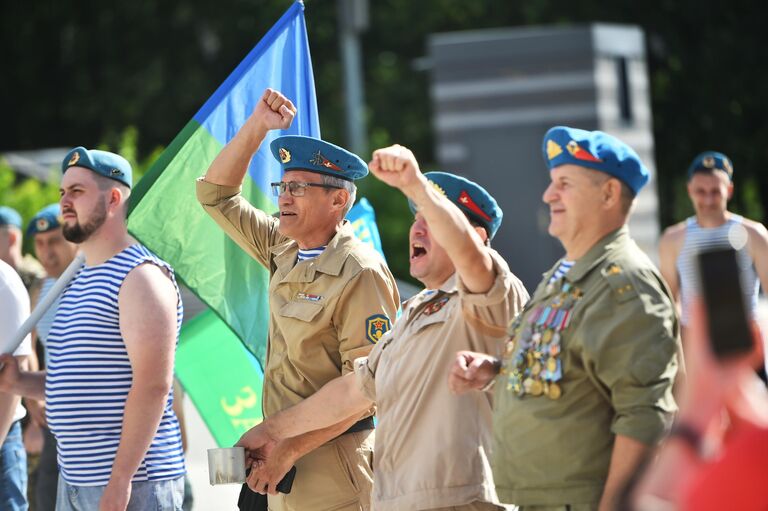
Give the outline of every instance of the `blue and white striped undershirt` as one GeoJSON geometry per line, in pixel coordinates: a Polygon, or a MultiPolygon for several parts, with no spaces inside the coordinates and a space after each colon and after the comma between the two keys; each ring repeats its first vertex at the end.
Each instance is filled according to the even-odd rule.
{"type": "Polygon", "coordinates": [[[571,268],[575,262],[573,261],[562,260],[557,268],[550,278],[549,283],[553,283],[565,275],[571,268]]]}
{"type": "MultiPolygon", "coordinates": [[[[63,479],[70,484],[80,486],[100,486],[108,483],[120,440],[126,399],[133,381],[131,364],[120,330],[118,296],[123,281],[133,268],[146,262],[166,268],[173,279],[172,268],[137,243],[124,250],[102,264],[82,268],[63,293],[48,339],[49,363],[45,386],[46,416],[50,428],[58,440],[58,461],[63,479]]],[[[185,472],[179,425],[172,409],[173,391],[168,395],[159,427],[146,454],[133,478],[133,482],[177,479],[185,472]]],[[[177,340],[182,318],[182,304],[179,298],[177,309],[177,340]]]]}
{"type": "Polygon", "coordinates": [[[745,243],[747,234],[742,225],[743,217],[731,213],[728,220],[721,226],[706,228],[700,226],[694,216],[687,219],[684,242],[676,262],[676,266],[679,278],[681,303],[681,324],[686,325],[689,317],[688,310],[692,297],[700,293],[699,278],[697,272],[697,256],[699,252],[717,248],[733,247],[733,241],[738,238],[743,238],[743,246],[737,250],[737,261],[739,265],[742,289],[744,293],[747,310],[750,315],[754,315],[758,304],[759,280],[745,243]]]}
{"type": "MultiPolygon", "coordinates": [[[[47,339],[60,301],[60,297],[58,297],[37,323],[36,330],[38,337],[44,348],[46,366],[48,362],[48,358],[47,339]]],[[[57,279],[50,277],[46,277],[42,282],[39,294],[38,303],[44,299],[52,288],[57,279]]]]}
{"type": "Polygon", "coordinates": [[[298,254],[298,262],[314,258],[318,256],[325,250],[326,246],[322,246],[315,248],[309,249],[303,250],[305,249],[299,249],[298,254]]]}

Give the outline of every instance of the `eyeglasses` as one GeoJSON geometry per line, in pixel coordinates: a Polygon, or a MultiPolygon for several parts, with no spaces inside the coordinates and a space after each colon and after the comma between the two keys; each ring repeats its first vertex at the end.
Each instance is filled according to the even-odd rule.
{"type": "Polygon", "coordinates": [[[271,183],[271,186],[273,194],[278,197],[288,191],[289,191],[291,196],[296,197],[300,197],[305,195],[305,191],[307,187],[314,187],[330,189],[342,189],[339,187],[325,184],[291,181],[289,182],[275,182],[271,183]]]}

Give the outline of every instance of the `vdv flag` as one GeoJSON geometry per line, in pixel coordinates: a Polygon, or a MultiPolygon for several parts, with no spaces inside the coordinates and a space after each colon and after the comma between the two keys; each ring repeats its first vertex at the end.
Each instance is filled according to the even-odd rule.
{"type": "Polygon", "coordinates": [[[242,197],[269,214],[277,209],[269,187],[270,182],[280,180],[280,167],[268,151],[272,138],[285,134],[300,134],[319,138],[320,134],[313,76],[302,3],[298,1],[292,5],[186,125],[133,190],[128,222],[129,231],[150,249],[173,266],[179,279],[211,308],[184,325],[176,359],[176,374],[220,446],[230,446],[248,429],[261,420],[262,373],[268,329],[268,272],[230,240],[204,211],[196,200],[195,179],[202,176],[226,143],[232,139],[253,110],[267,87],[283,92],[297,106],[297,114],[289,130],[270,133],[253,159],[242,189],[242,197]]]}
{"type": "Polygon", "coordinates": [[[381,243],[380,235],[377,227],[374,209],[366,198],[361,198],[348,213],[346,218],[351,222],[356,236],[362,241],[370,245],[379,252],[382,257],[385,258],[381,243]]]}
{"type": "Polygon", "coordinates": [[[269,187],[270,182],[280,180],[280,167],[268,151],[272,139],[285,133],[320,137],[319,124],[312,69],[302,3],[295,2],[224,82],[174,140],[134,190],[128,224],[130,232],[151,250],[173,265],[178,276],[196,295],[221,317],[262,363],[265,352],[268,318],[267,288],[268,272],[232,242],[205,213],[196,200],[195,179],[204,174],[215,157],[234,136],[251,113],[267,86],[279,90],[292,100],[298,111],[289,130],[271,132],[254,157],[242,190],[243,197],[260,209],[271,213],[277,209],[269,187]]]}

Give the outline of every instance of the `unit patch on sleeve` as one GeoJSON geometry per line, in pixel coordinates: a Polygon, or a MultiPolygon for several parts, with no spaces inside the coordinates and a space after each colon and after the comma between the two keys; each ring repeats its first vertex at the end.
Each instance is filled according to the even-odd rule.
{"type": "Polygon", "coordinates": [[[390,320],[386,315],[380,314],[375,314],[366,319],[366,338],[372,343],[376,344],[386,332],[390,330],[390,320]]]}

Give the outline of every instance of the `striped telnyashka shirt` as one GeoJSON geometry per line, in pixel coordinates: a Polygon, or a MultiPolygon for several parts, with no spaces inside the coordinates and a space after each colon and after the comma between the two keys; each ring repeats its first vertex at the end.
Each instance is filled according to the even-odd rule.
{"type": "MultiPolygon", "coordinates": [[[[47,367],[48,359],[47,340],[60,299],[61,298],[57,298],[46,312],[37,323],[36,328],[37,334],[45,349],[46,365],[47,367]]],[[[44,299],[50,291],[56,281],[56,278],[46,277],[42,282],[39,293],[38,303],[44,299]]]]}
{"type": "Polygon", "coordinates": [[[326,246],[321,246],[321,247],[310,249],[299,249],[297,258],[298,262],[314,258],[318,256],[325,250],[326,246]]]}
{"type": "MultiPolygon", "coordinates": [[[[734,238],[741,238],[746,241],[746,232],[742,225],[743,217],[732,214],[726,223],[720,226],[711,228],[704,228],[699,225],[695,217],[687,218],[684,243],[676,262],[676,266],[679,278],[682,311],[681,316],[681,324],[686,325],[689,317],[688,310],[691,298],[699,294],[700,290],[697,272],[697,253],[711,249],[732,247],[734,238]]],[[[741,273],[741,283],[745,298],[745,304],[750,315],[754,315],[758,302],[759,280],[745,244],[737,252],[737,259],[741,273]]]]}
{"type": "Polygon", "coordinates": [[[573,261],[562,260],[557,268],[550,278],[549,282],[550,284],[556,281],[565,275],[571,268],[575,262],[573,261]]]}
{"type": "MultiPolygon", "coordinates": [[[[48,339],[49,363],[45,386],[46,416],[50,428],[58,440],[58,461],[63,479],[70,484],[80,486],[100,486],[108,483],[120,440],[125,404],[132,382],[132,370],[119,325],[118,293],[127,274],[138,265],[149,262],[166,269],[173,279],[172,268],[141,245],[135,244],[100,265],[82,268],[64,291],[48,339]]],[[[171,391],[168,396],[160,424],[146,455],[133,478],[134,482],[176,479],[185,473],[179,425],[172,409],[173,396],[171,391]]],[[[179,298],[177,309],[177,340],[182,318],[182,304],[179,298]]]]}

